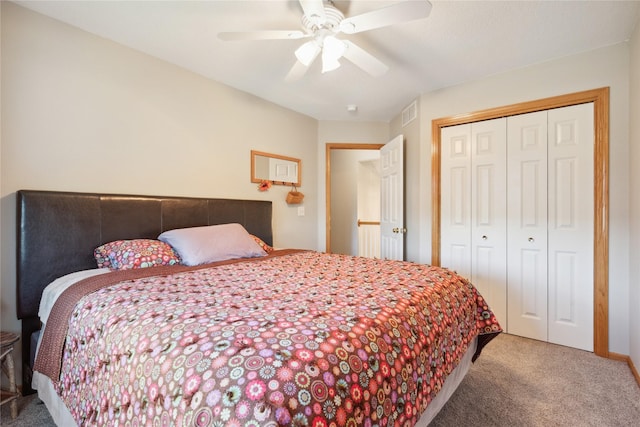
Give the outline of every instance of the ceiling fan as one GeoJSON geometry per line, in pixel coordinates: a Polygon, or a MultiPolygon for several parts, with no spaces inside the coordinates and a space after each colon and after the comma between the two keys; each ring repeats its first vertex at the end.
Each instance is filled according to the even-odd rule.
{"type": "Polygon", "coordinates": [[[375,77],[380,76],[387,72],[388,66],[372,55],[349,40],[336,37],[341,34],[350,35],[409,21],[427,17],[433,5],[427,0],[407,0],[351,17],[345,17],[343,13],[334,6],[332,1],[314,0],[298,0],[303,10],[302,23],[303,30],[277,30],[234,32],[222,32],[218,34],[219,39],[227,41],[311,39],[300,46],[295,52],[297,60],[284,80],[291,81],[301,78],[319,55],[321,56],[323,73],[337,69],[340,65],[339,58],[345,58],[367,73],[375,77]]]}

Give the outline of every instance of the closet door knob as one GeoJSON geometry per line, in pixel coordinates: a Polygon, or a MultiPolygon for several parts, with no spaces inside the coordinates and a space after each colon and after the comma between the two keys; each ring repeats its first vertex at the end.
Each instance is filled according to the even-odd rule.
{"type": "Polygon", "coordinates": [[[528,240],[530,242],[534,242],[534,238],[533,237],[529,237],[528,240]]]}
{"type": "Polygon", "coordinates": [[[485,235],[483,235],[482,238],[482,240],[486,240],[489,238],[485,235]]]}

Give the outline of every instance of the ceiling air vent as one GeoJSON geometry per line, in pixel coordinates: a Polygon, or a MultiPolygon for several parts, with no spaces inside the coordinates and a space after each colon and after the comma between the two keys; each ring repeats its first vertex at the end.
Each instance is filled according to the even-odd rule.
{"type": "Polygon", "coordinates": [[[417,114],[417,102],[415,99],[411,104],[402,111],[402,127],[405,127],[407,125],[416,118],[417,114]]]}

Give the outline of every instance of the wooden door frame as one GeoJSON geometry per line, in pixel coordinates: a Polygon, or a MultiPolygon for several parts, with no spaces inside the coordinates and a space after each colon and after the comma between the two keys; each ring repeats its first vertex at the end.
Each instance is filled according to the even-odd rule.
{"type": "Polygon", "coordinates": [[[325,185],[326,197],[326,228],[325,232],[326,236],[326,252],[331,254],[331,174],[331,150],[378,150],[386,144],[353,143],[326,143],[325,157],[326,163],[326,181],[325,185]]]}
{"type": "Polygon", "coordinates": [[[603,357],[610,357],[609,348],[609,306],[608,302],[609,248],[609,86],[596,89],[511,105],[432,120],[432,156],[431,160],[432,174],[432,265],[440,265],[440,248],[441,240],[440,229],[441,171],[440,167],[441,145],[441,129],[445,127],[532,112],[592,102],[594,106],[594,310],[594,353],[603,357]]]}

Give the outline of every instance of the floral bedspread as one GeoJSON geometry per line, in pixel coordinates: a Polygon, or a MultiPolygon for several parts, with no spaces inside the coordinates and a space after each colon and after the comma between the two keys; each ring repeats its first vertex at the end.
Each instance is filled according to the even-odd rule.
{"type": "Polygon", "coordinates": [[[79,299],[71,314],[62,359],[60,378],[54,378],[55,387],[79,425],[238,426],[293,425],[300,426],[413,425],[442,386],[448,374],[453,370],[473,339],[480,334],[490,338],[502,330],[485,301],[471,284],[448,270],[414,263],[376,260],[307,251],[269,257],[258,261],[188,269],[173,274],[139,278],[108,285],[79,299]]]}

